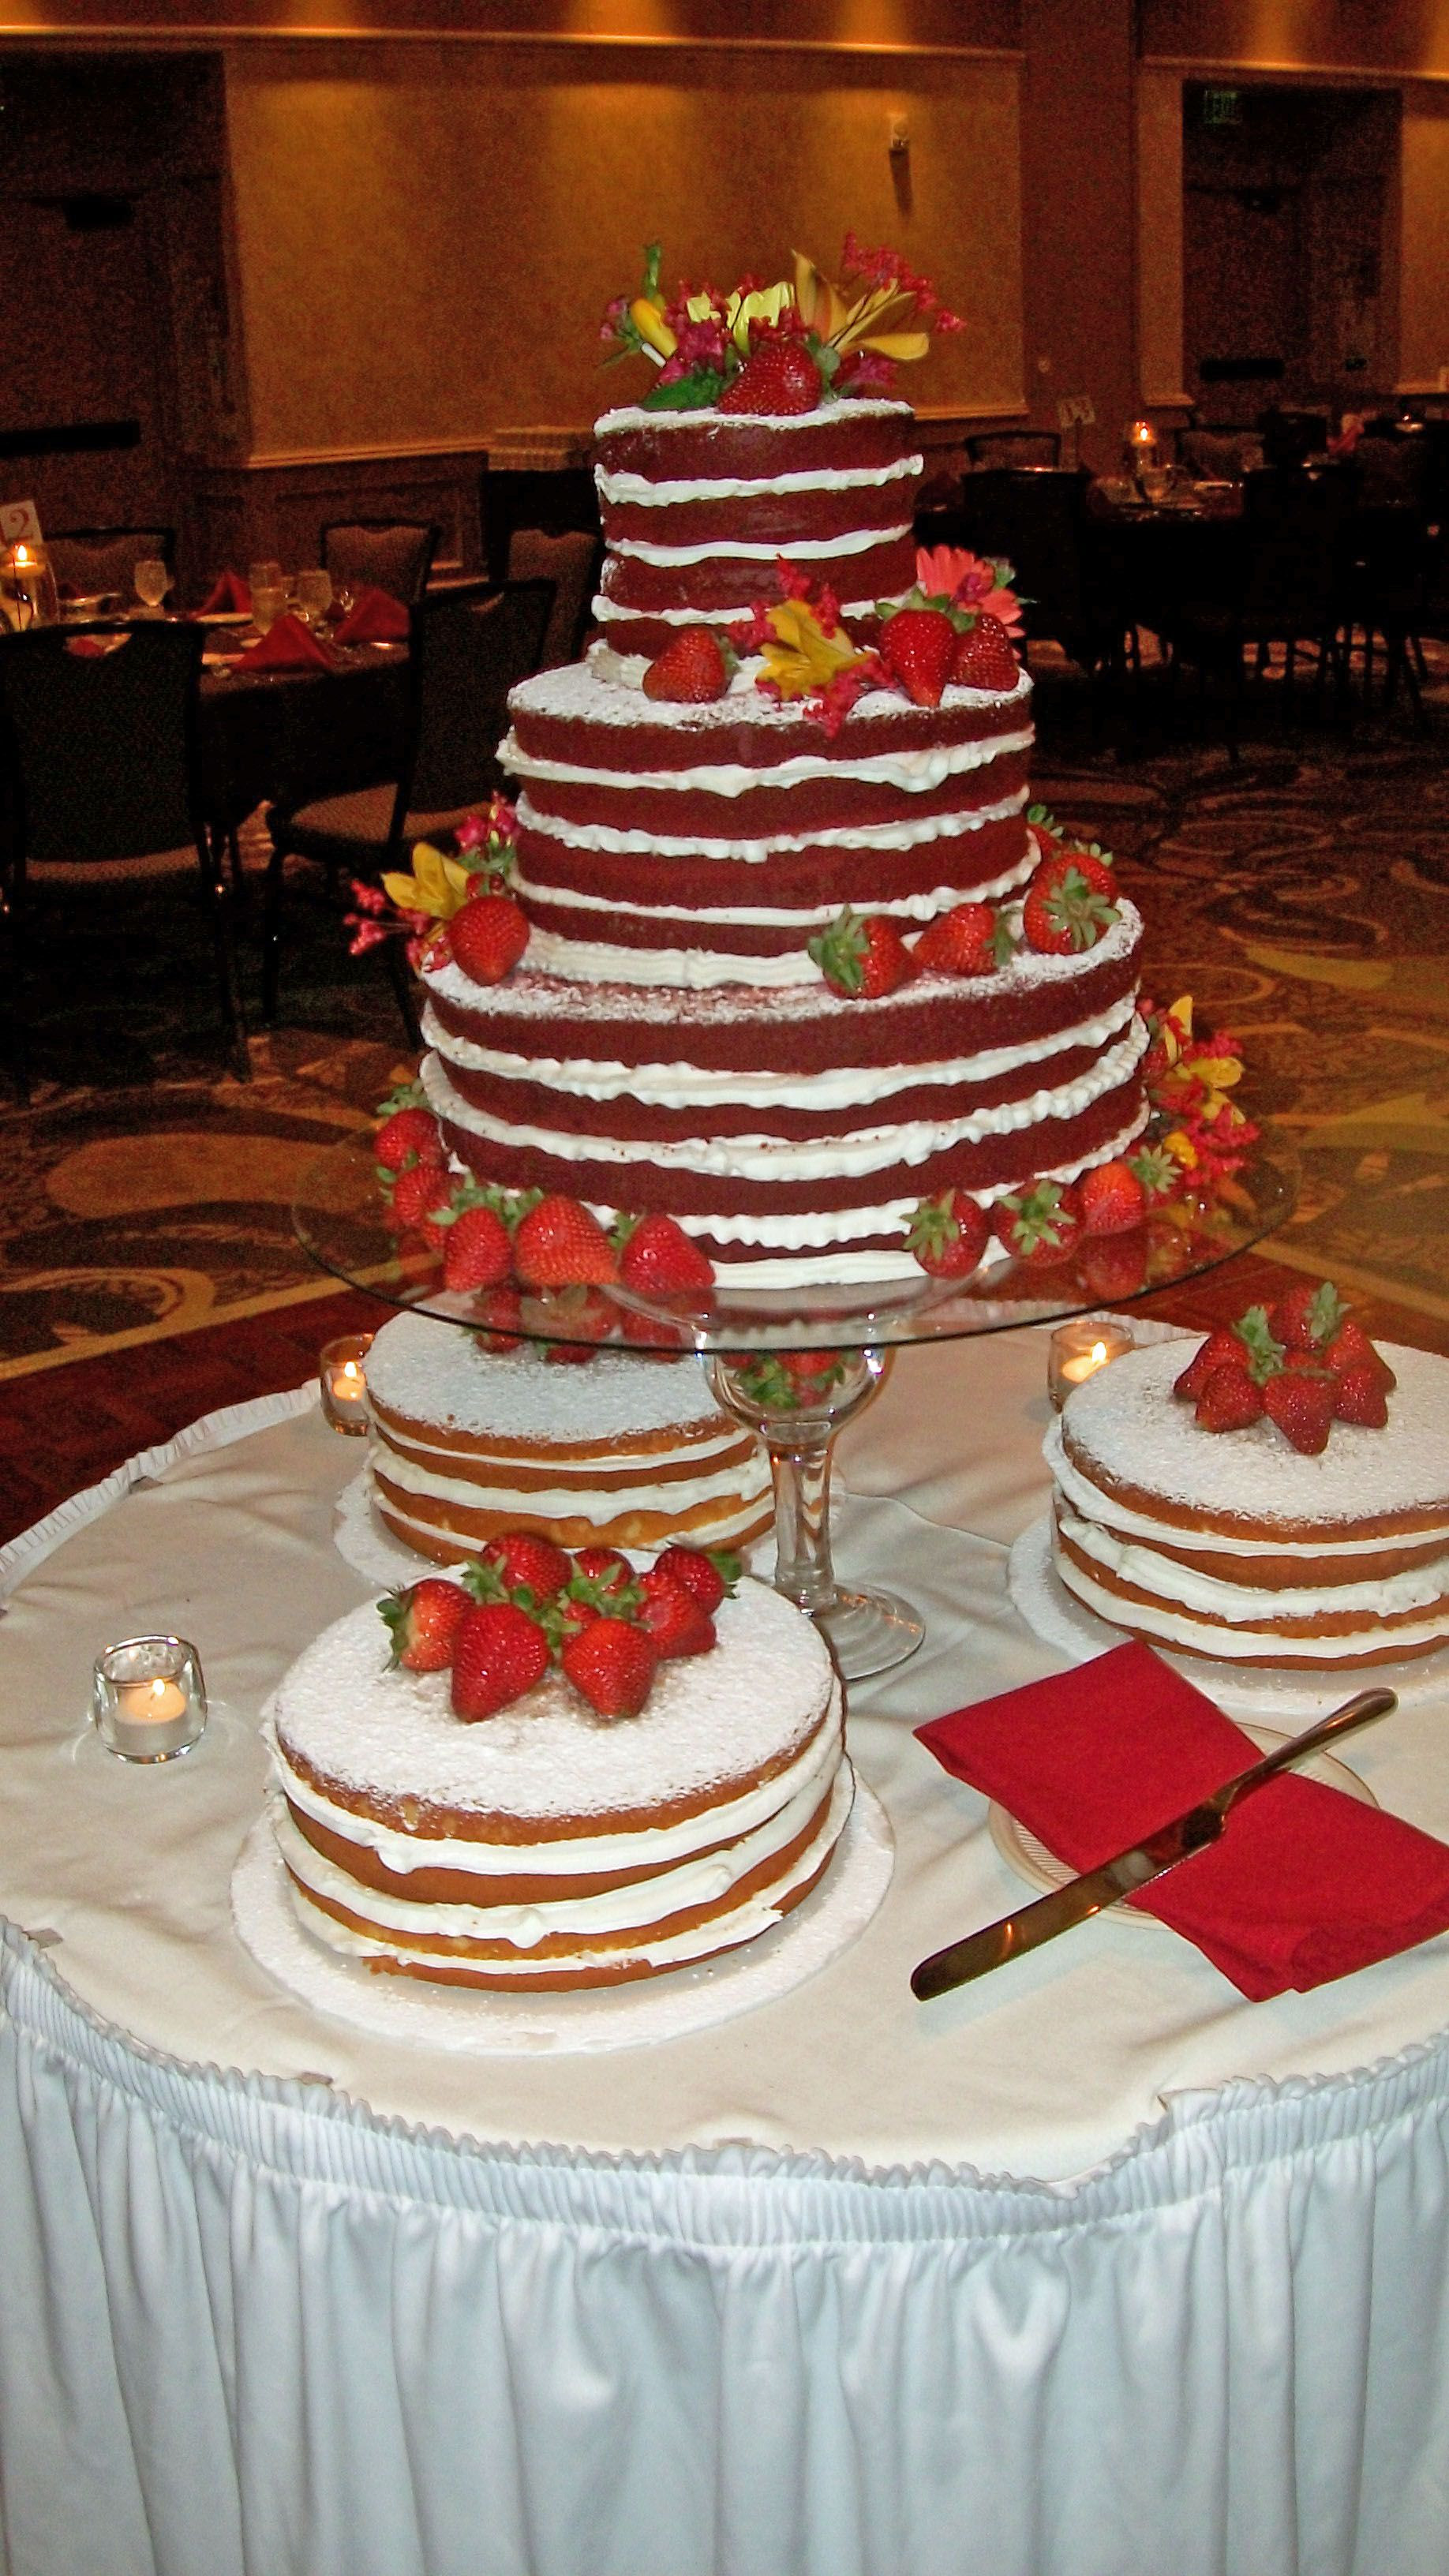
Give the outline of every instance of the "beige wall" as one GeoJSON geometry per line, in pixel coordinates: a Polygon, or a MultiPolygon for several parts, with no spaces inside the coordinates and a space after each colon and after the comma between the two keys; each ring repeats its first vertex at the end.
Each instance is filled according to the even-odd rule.
{"type": "Polygon", "coordinates": [[[1449,366],[1449,93],[1425,88],[1409,92],[1405,97],[1402,136],[1402,193],[1400,213],[1399,383],[1402,390],[1418,392],[1446,389],[1449,366]]]}
{"type": "Polygon", "coordinates": [[[1449,9],[1442,0],[1141,0],[1141,49],[1146,58],[1250,67],[1261,70],[1380,71],[1389,75],[1449,75],[1449,9]]]}
{"type": "Polygon", "coordinates": [[[359,48],[244,46],[227,55],[227,106],[254,453],[263,457],[359,447],[479,441],[513,427],[580,426],[643,380],[639,361],[601,372],[597,325],[608,298],[634,283],[643,242],[663,237],[667,277],[783,272],[796,245],[831,267],[846,228],[899,245],[963,314],[968,328],[911,373],[911,395],[926,410],[1009,413],[1022,405],[1017,72],[1011,63],[906,56],[822,57],[790,51],[648,52],[413,44],[359,48]],[[909,164],[898,175],[887,150],[890,120],[909,120],[909,164]]]}

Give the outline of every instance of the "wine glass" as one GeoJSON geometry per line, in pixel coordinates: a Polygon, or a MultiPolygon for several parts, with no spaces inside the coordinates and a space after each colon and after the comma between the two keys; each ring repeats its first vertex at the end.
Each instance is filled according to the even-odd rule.
{"type": "Polygon", "coordinates": [[[314,628],[322,622],[332,601],[332,585],[330,573],[325,569],[309,569],[298,574],[296,586],[297,592],[298,614],[306,625],[314,628]]]}
{"type": "Polygon", "coordinates": [[[159,610],[170,587],[171,577],[165,562],[159,558],[144,558],[137,561],[133,576],[136,593],[145,607],[152,612],[159,610]]]}
{"type": "MultiPolygon", "coordinates": [[[[285,582],[280,579],[264,582],[254,579],[251,584],[252,620],[259,634],[265,636],[286,608],[287,598],[285,582]]],[[[263,568],[254,566],[254,572],[263,568]]]]}

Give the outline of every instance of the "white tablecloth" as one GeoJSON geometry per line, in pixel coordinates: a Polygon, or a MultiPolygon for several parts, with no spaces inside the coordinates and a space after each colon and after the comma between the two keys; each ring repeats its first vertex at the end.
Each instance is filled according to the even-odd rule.
{"type": "MultiPolygon", "coordinates": [[[[1130,2576],[1170,2552],[1187,2576],[1442,2576],[1449,2525],[1449,1943],[1313,1994],[1250,2008],[1192,1949],[1161,1929],[1107,1918],[962,1995],[923,2010],[905,1986],[912,1960],[1020,1894],[985,1832],[983,1806],[913,1742],[914,1721],[1054,1665],[1004,1598],[1005,1546],[1043,1504],[1044,1337],[1027,1333],[902,1356],[882,1400],[846,1437],[838,1559],[912,1591],[932,1625],[917,1661],[852,1695],[852,1750],[893,1815],[899,1864],[888,1902],[856,1950],[790,1998],[669,2047],[546,2061],[434,2056],[323,2021],[263,1977],[230,1930],[227,1880],[263,1781],[256,1709],[296,1648],[367,1589],[330,1546],[331,1500],[359,1462],[308,1407],[223,1445],[197,1443],[40,1558],[20,1548],[0,1637],[7,2018],[0,2027],[0,2516],[13,2576],[212,2576],[956,2576],[1130,2576]],[[197,1755],[152,1773],[114,1763],[80,1725],[91,1656],[113,1636],[173,1627],[200,1645],[217,1713],[197,1755]]],[[[1434,1707],[1405,1712],[1352,1749],[1382,1801],[1449,1835],[1449,1751],[1434,1707]]]]}

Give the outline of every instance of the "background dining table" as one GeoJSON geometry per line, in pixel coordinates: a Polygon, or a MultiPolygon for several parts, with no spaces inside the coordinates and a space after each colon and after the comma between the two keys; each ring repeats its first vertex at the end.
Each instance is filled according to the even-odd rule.
{"type": "MultiPolygon", "coordinates": [[[[932,2007],[910,1998],[913,1961],[1028,1893],[994,1838],[985,1800],[935,1765],[914,1725],[1070,1660],[1024,1625],[1006,1590],[1009,1546],[1045,1509],[1046,1335],[1022,1331],[899,1355],[883,1396],[845,1435],[838,1561],[908,1592],[929,1623],[916,1659],[850,1695],[850,1749],[895,1832],[895,1876],[869,1928],[794,1992],[710,2028],[599,2053],[433,2046],[331,2017],[274,1982],[236,1937],[228,1883],[263,1798],[265,1697],[305,1641],[374,1589],[333,1544],[333,1511],[359,1456],[322,1423],[313,1389],[236,1408],[138,1461],[0,1555],[0,1744],[11,1829],[0,1865],[5,2013],[0,2034],[0,2472],[12,2576],[94,2565],[124,2576],[672,2576],[960,2576],[1102,2576],[1156,2562],[1165,2499],[1184,2576],[1440,2576],[1449,2398],[1449,1942],[1436,1941],[1339,1982],[1249,2006],[1199,1952],[1156,1923],[1110,1915],[932,2007]],[[183,1762],[138,1772],[109,1757],[84,1722],[90,1659],[110,1639],[154,1627],[197,1642],[214,1701],[209,1734],[183,1762]]],[[[1382,1803],[1449,1838],[1449,1742],[1435,1695],[1355,1742],[1351,1763],[1382,1803]]]]}
{"type": "Polygon", "coordinates": [[[298,803],[395,775],[405,735],[409,656],[404,646],[384,643],[331,646],[332,670],[245,670],[227,649],[237,630],[210,628],[203,663],[199,716],[199,752],[208,811],[223,828],[234,828],[263,802],[298,803]]]}

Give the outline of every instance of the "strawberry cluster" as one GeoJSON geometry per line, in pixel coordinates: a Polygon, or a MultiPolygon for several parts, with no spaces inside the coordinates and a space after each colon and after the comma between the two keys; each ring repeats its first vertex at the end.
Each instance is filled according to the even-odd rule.
{"type": "Polygon", "coordinates": [[[922,1269],[934,1276],[965,1279],[981,1265],[994,1235],[1002,1256],[1035,1271],[1077,1262],[1093,1296],[1132,1295],[1145,1286],[1152,1213],[1180,1187],[1180,1169],[1161,1149],[1150,1145],[1092,1167],[1071,1183],[1042,1179],[984,1205],[963,1189],[949,1189],[919,1203],[907,1224],[906,1245],[922,1269]]]}
{"type": "Polygon", "coordinates": [[[496,795],[483,811],[465,816],[452,833],[448,851],[423,840],[414,846],[410,872],[388,871],[379,886],[355,879],[351,888],[357,909],[344,917],[353,934],[349,953],[359,955],[393,937],[401,937],[414,970],[455,960],[471,980],[486,986],[501,981],[524,954],[530,937],[527,916],[509,889],[516,865],[517,818],[512,804],[496,795]]]}
{"type": "Polygon", "coordinates": [[[847,999],[880,999],[923,971],[976,979],[997,973],[1023,948],[1035,954],[1067,956],[1091,950],[1120,917],[1119,892],[1110,855],[1098,848],[1058,842],[1039,832],[1039,858],[1016,908],[975,900],[962,901],[937,917],[909,944],[888,914],[859,914],[847,905],[826,931],[807,942],[807,951],[834,992],[847,999]]]}
{"type": "Polygon", "coordinates": [[[1195,1421],[1205,1430],[1216,1433],[1248,1428],[1266,1417],[1304,1455],[1317,1455],[1325,1448],[1335,1421],[1381,1430],[1387,1423],[1387,1396],[1396,1383],[1394,1373],[1360,1325],[1349,1316],[1334,1285],[1324,1282],[1297,1286],[1269,1307],[1252,1306],[1230,1326],[1210,1333],[1175,1383],[1174,1394],[1195,1406],[1195,1421]]]}
{"type": "Polygon", "coordinates": [[[617,1219],[609,1231],[580,1200],[563,1194],[498,1189],[460,1178],[449,1169],[447,1144],[419,1084],[399,1088],[381,1107],[373,1147],[388,1227],[441,1266],[444,1289],[473,1296],[487,1349],[514,1349],[520,1331],[544,1332],[552,1323],[547,1355],[560,1360],[587,1360],[592,1346],[615,1335],[647,1345],[673,1348],[676,1336],[669,1324],[619,1305],[603,1293],[617,1285],[658,1300],[704,1294],[713,1286],[713,1267],[673,1218],[661,1213],[617,1219]]]}
{"type": "Polygon", "coordinates": [[[672,1546],[640,1573],[619,1550],[603,1545],[568,1553],[537,1533],[517,1529],[492,1538],[458,1576],[426,1577],[376,1605],[392,1637],[392,1663],[414,1672],[450,1671],[451,1710],[464,1723],[485,1720],[525,1696],[556,1666],[598,1716],[611,1720],[635,1717],[645,1704],[660,1662],[707,1652],[717,1643],[714,1613],[739,1576],[739,1562],[729,1555],[672,1546]]]}

